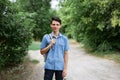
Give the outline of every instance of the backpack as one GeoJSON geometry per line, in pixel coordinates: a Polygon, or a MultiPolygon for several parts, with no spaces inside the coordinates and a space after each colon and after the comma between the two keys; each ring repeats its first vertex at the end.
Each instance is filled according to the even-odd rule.
{"type": "MultiPolygon", "coordinates": [[[[47,53],[43,54],[44,60],[44,62],[46,62],[47,56],[50,49],[49,49],[47,53]]],[[[52,41],[52,34],[48,34],[49,37],[52,41]]]]}

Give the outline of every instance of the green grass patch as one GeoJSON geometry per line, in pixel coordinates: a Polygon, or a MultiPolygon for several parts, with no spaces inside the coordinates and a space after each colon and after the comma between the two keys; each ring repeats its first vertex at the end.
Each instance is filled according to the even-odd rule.
{"type": "Polygon", "coordinates": [[[120,63],[120,52],[114,51],[103,53],[105,52],[88,52],[87,50],[87,54],[88,53],[95,56],[108,59],[112,60],[118,63],[120,63]]]}
{"type": "Polygon", "coordinates": [[[83,46],[81,47],[84,48],[86,52],[87,53],[94,56],[104,58],[115,61],[115,62],[120,63],[120,52],[116,51],[109,51],[103,52],[95,51],[95,52],[90,49],[91,48],[86,47],[81,44],[79,44],[83,46]]]}
{"type": "Polygon", "coordinates": [[[9,68],[6,69],[1,71],[0,74],[0,80],[31,80],[29,79],[28,79],[31,74],[33,73],[35,66],[35,64],[31,62],[29,58],[27,57],[26,56],[22,64],[19,65],[15,67],[9,68]]]}
{"type": "Polygon", "coordinates": [[[118,52],[114,53],[104,55],[104,57],[110,59],[110,60],[114,60],[116,62],[120,63],[120,53],[116,53],[118,52]]]}
{"type": "Polygon", "coordinates": [[[37,60],[33,60],[29,61],[35,64],[39,63],[39,61],[37,60]]]}
{"type": "Polygon", "coordinates": [[[33,41],[31,45],[29,46],[29,50],[39,50],[40,48],[40,42],[33,41]]]}

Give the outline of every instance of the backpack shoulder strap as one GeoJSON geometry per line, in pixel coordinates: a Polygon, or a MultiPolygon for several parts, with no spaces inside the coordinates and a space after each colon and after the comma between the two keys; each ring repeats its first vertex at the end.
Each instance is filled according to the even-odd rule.
{"type": "Polygon", "coordinates": [[[52,34],[50,32],[49,36],[51,40],[52,38],[52,34]]]}

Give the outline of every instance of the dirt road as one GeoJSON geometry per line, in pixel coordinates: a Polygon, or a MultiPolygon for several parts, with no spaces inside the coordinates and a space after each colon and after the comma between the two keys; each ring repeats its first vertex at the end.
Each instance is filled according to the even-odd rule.
{"type": "MultiPolygon", "coordinates": [[[[67,80],[120,80],[120,64],[118,64],[111,60],[104,59],[92,56],[85,53],[84,49],[80,48],[78,43],[72,42],[70,42],[69,60],[68,71],[68,73],[67,80]]],[[[37,65],[30,80],[43,80],[43,67],[44,63],[43,60],[43,56],[39,54],[39,51],[29,51],[29,55],[31,59],[36,59],[40,61],[39,65],[38,63],[37,65]]]]}

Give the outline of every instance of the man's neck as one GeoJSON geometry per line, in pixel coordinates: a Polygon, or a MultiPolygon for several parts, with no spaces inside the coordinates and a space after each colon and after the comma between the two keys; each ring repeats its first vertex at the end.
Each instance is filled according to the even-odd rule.
{"type": "Polygon", "coordinates": [[[58,36],[59,34],[59,32],[53,32],[55,36],[58,36]]]}

